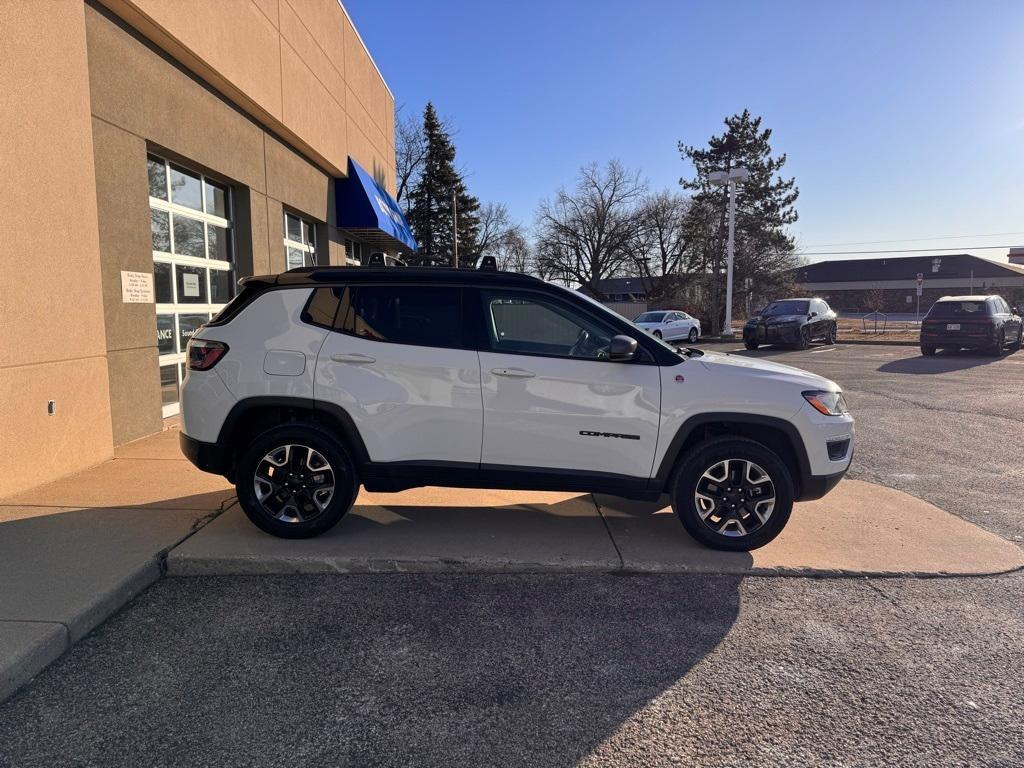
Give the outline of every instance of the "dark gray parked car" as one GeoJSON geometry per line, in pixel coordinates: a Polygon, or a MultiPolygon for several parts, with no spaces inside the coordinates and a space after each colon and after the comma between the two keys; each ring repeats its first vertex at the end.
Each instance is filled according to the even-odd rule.
{"type": "Polygon", "coordinates": [[[1011,307],[1000,295],[984,296],[951,296],[943,297],[934,303],[921,324],[920,348],[923,355],[933,355],[939,348],[956,350],[962,348],[983,350],[997,356],[1001,355],[1008,344],[1014,350],[1020,349],[1024,338],[1024,325],[1016,307],[1011,307]]]}
{"type": "Polygon", "coordinates": [[[805,350],[814,340],[820,340],[827,344],[835,344],[837,335],[837,315],[824,300],[815,298],[796,298],[771,302],[754,317],[748,320],[744,326],[743,333],[744,344],[747,349],[753,350],[764,344],[787,344],[805,350]]]}

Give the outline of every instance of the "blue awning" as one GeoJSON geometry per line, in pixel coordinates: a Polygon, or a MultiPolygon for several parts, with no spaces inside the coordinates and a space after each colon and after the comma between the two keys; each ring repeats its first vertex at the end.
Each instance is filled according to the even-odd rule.
{"type": "Polygon", "coordinates": [[[349,157],[348,178],[336,180],[336,206],[337,226],[376,246],[389,251],[416,251],[418,247],[409,225],[400,207],[383,186],[377,183],[369,173],[349,157]]]}

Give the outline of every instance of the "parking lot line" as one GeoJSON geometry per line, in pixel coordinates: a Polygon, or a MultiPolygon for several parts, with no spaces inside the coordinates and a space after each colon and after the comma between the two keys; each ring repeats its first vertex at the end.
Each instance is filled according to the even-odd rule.
{"type": "Polygon", "coordinates": [[[839,348],[836,346],[829,347],[823,348],[811,351],[811,354],[819,353],[823,352],[834,351],[839,348]]]}

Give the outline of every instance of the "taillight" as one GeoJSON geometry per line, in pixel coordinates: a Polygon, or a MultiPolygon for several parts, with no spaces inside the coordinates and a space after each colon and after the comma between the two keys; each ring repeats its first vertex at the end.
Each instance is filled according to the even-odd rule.
{"type": "Polygon", "coordinates": [[[188,342],[187,351],[187,369],[203,371],[211,369],[228,351],[228,346],[221,342],[193,338],[188,342]]]}

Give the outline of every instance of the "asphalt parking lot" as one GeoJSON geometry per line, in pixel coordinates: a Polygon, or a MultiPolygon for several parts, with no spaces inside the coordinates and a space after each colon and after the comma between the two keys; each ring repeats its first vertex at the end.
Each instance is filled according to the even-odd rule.
{"type": "Polygon", "coordinates": [[[768,347],[750,353],[740,346],[710,345],[703,348],[721,351],[770,359],[810,370],[840,383],[856,419],[856,452],[850,476],[902,490],[1011,540],[1024,541],[1024,351],[998,358],[966,352],[941,354],[925,359],[916,347],[843,344],[830,347],[814,346],[805,352],[768,347]]]}
{"type": "MultiPolygon", "coordinates": [[[[163,579],[0,707],[0,765],[749,765],[1024,765],[1024,671],[1019,662],[1024,633],[1024,574],[997,577],[944,579],[784,578],[694,575],[315,575],[163,579]]],[[[820,372],[842,384],[859,422],[853,476],[904,490],[1014,541],[1024,536],[1020,451],[1024,353],[997,359],[962,354],[920,358],[915,348],[841,345],[798,352],[768,349],[752,353],[820,372]]]]}

